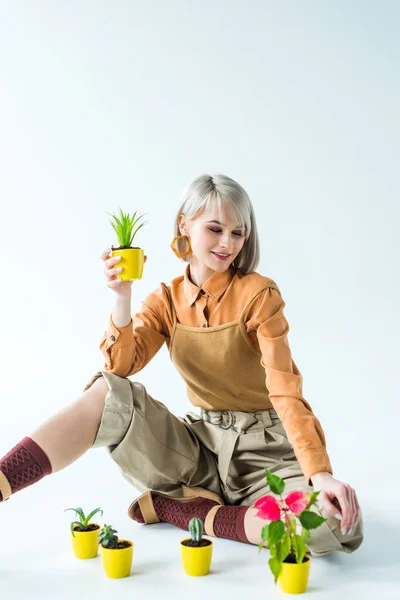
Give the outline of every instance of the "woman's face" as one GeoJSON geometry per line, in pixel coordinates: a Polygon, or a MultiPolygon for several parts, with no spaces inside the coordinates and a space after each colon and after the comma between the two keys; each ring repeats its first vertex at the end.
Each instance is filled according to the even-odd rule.
{"type": "Polygon", "coordinates": [[[190,263],[197,267],[202,267],[221,272],[225,271],[234,260],[242,249],[245,242],[245,237],[244,232],[235,220],[231,214],[224,209],[220,212],[215,209],[208,209],[191,221],[186,221],[183,215],[180,216],[180,229],[182,235],[188,235],[192,246],[193,254],[190,258],[190,263]],[[216,254],[222,254],[229,256],[225,259],[219,258],[216,254]]]}

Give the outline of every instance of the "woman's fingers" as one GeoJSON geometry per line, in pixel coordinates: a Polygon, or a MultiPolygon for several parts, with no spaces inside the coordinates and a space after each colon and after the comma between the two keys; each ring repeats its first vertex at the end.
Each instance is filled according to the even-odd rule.
{"type": "Polygon", "coordinates": [[[335,493],[340,505],[340,510],[342,515],[342,519],[340,523],[340,527],[343,534],[344,529],[348,529],[349,524],[351,521],[351,510],[348,497],[346,488],[343,483],[341,486],[335,493]]]}
{"type": "Polygon", "coordinates": [[[354,516],[352,525],[352,529],[353,529],[357,522],[359,518],[359,507],[357,498],[356,493],[354,489],[352,489],[352,503],[354,512],[354,516]]]}
{"type": "MultiPolygon", "coordinates": [[[[122,260],[120,256],[112,256],[110,250],[106,249],[101,252],[100,257],[104,262],[105,264],[104,272],[107,280],[107,286],[112,287],[118,286],[122,283],[127,283],[118,279],[117,275],[121,273],[122,270],[118,263],[122,260]]],[[[144,257],[144,262],[148,261],[146,254],[144,257]]]]}

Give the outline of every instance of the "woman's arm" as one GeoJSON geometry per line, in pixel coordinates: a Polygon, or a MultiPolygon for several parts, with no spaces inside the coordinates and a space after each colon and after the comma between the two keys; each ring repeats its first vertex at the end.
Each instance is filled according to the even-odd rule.
{"type": "Polygon", "coordinates": [[[117,296],[115,302],[114,308],[112,312],[112,321],[117,328],[122,328],[127,326],[131,321],[131,298],[117,296]]]}
{"type": "Polygon", "coordinates": [[[146,366],[162,346],[169,334],[170,326],[172,321],[168,298],[163,283],[157,290],[148,295],[142,303],[139,311],[131,318],[130,300],[118,299],[109,320],[109,327],[104,333],[100,343],[100,349],[106,360],[104,369],[123,377],[137,373],[146,366]]]}
{"type": "Polygon", "coordinates": [[[326,438],[320,422],[313,412],[310,405],[303,396],[302,390],[303,378],[292,357],[288,340],[289,324],[283,312],[285,303],[280,294],[276,289],[269,288],[261,293],[259,299],[255,304],[251,320],[255,328],[260,350],[262,355],[261,362],[266,374],[266,386],[269,392],[270,399],[281,421],[298,460],[307,479],[308,484],[312,485],[311,477],[317,473],[326,472],[333,474],[332,468],[326,448],[326,438]]]}

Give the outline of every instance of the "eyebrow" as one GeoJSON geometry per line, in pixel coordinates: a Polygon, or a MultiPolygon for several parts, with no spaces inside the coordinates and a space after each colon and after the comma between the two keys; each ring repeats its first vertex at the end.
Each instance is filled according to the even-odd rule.
{"type": "MultiPolygon", "coordinates": [[[[209,223],[215,223],[223,226],[225,225],[221,222],[217,220],[213,220],[206,222],[209,223]]],[[[241,227],[241,225],[239,225],[235,228],[240,229],[241,227]]]]}

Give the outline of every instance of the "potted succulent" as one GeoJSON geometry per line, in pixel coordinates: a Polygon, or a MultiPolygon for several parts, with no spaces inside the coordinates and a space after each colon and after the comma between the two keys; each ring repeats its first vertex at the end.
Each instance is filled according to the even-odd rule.
{"type": "Polygon", "coordinates": [[[308,548],[306,543],[311,537],[309,530],[317,528],[327,520],[309,509],[315,502],[320,492],[306,493],[302,491],[292,491],[283,499],[282,494],[286,482],[266,469],[266,479],[272,493],[280,496],[280,501],[268,494],[258,499],[253,506],[258,509],[256,516],[271,521],[263,527],[261,535],[262,541],[259,545],[259,554],[264,547],[270,550],[269,566],[274,576],[274,584],[278,581],[283,592],[294,594],[305,592],[307,588],[311,561],[311,557],[306,555],[308,548]],[[302,531],[299,535],[296,517],[300,522],[302,531]]]}
{"type": "Polygon", "coordinates": [[[193,576],[202,576],[208,574],[211,565],[213,542],[207,538],[203,538],[203,524],[201,519],[197,518],[192,518],[189,523],[189,531],[192,538],[186,538],[180,542],[181,552],[181,557],[184,569],[187,574],[193,576]]]}
{"type": "Polygon", "coordinates": [[[142,279],[144,260],[144,250],[138,246],[132,247],[131,245],[134,238],[140,229],[146,222],[142,223],[136,227],[137,224],[144,215],[136,218],[137,210],[131,217],[128,213],[124,214],[120,208],[120,219],[116,216],[111,214],[113,221],[109,220],[117,235],[119,246],[115,248],[111,245],[111,256],[120,256],[121,258],[119,265],[123,270],[116,276],[123,281],[131,281],[135,279],[142,279]]]}
{"type": "Polygon", "coordinates": [[[133,543],[129,540],[118,539],[117,530],[113,529],[111,525],[105,524],[101,530],[99,536],[99,541],[101,548],[102,561],[104,570],[106,574],[109,578],[120,578],[127,577],[130,573],[133,555],[133,543]]]}
{"type": "Polygon", "coordinates": [[[80,520],[78,521],[73,521],[70,526],[72,545],[76,557],[80,559],[88,559],[97,557],[98,553],[98,536],[100,528],[100,525],[96,523],[91,523],[90,520],[96,513],[101,512],[103,515],[103,511],[99,508],[95,509],[86,516],[81,507],[64,509],[64,511],[73,510],[79,516],[80,520]]]}

